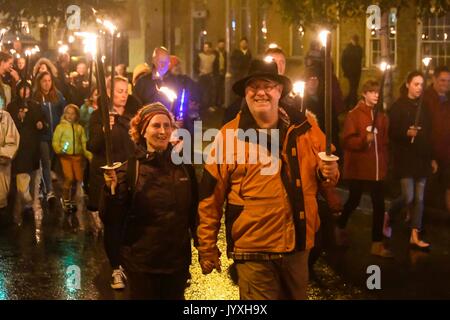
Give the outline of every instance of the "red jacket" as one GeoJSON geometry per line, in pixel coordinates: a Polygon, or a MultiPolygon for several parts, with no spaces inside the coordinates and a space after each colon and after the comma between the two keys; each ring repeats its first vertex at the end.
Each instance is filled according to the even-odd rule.
{"type": "Polygon", "coordinates": [[[437,93],[431,86],[425,91],[424,102],[430,112],[432,124],[431,138],[433,151],[433,158],[443,165],[450,166],[450,97],[447,96],[447,101],[441,102],[437,93]]]}
{"type": "Polygon", "coordinates": [[[358,105],[347,114],[344,126],[343,138],[344,160],[344,179],[379,181],[385,179],[387,173],[388,151],[388,117],[379,111],[375,125],[378,132],[375,136],[374,142],[369,145],[366,139],[367,133],[366,128],[372,125],[373,114],[373,110],[361,100],[358,105]]]}

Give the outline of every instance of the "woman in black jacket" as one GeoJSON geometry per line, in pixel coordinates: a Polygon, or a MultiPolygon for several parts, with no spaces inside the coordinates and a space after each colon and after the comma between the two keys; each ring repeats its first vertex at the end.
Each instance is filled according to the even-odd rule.
{"type": "Polygon", "coordinates": [[[31,92],[31,82],[21,80],[16,87],[16,94],[14,99],[8,106],[8,111],[13,119],[21,138],[18,151],[13,161],[13,173],[16,177],[17,194],[14,212],[14,223],[19,226],[22,224],[22,212],[25,204],[32,204],[35,220],[36,227],[39,227],[42,220],[42,209],[38,198],[40,177],[39,166],[40,168],[40,136],[44,126],[44,116],[41,110],[40,104],[30,98],[31,92]]]}
{"type": "MultiPolygon", "coordinates": [[[[130,125],[130,121],[136,113],[140,105],[135,98],[128,94],[128,81],[126,78],[115,76],[115,90],[113,103],[115,115],[110,117],[110,121],[112,144],[112,161],[124,163],[134,151],[134,145],[129,135],[130,125]]],[[[102,226],[99,217],[99,204],[101,191],[104,184],[103,171],[102,166],[106,165],[106,159],[105,142],[101,112],[100,108],[93,112],[89,122],[89,140],[87,144],[87,149],[93,153],[93,158],[90,164],[89,173],[89,200],[87,208],[91,215],[95,223],[97,232],[101,230],[102,226]]],[[[105,250],[113,270],[111,286],[114,289],[123,289],[125,286],[125,276],[122,270],[121,266],[119,250],[120,250],[120,231],[123,227],[124,219],[123,213],[115,212],[116,213],[101,216],[104,226],[104,240],[105,250]]],[[[108,89],[110,86],[110,81],[108,81],[108,89]]]]}
{"type": "Polygon", "coordinates": [[[397,212],[406,206],[411,208],[411,229],[410,244],[414,247],[420,249],[428,249],[430,244],[419,239],[419,233],[422,227],[422,218],[424,207],[424,191],[427,178],[431,172],[435,173],[437,170],[437,165],[436,161],[432,160],[432,153],[430,141],[431,127],[431,120],[426,106],[422,106],[419,119],[418,128],[415,127],[415,119],[424,85],[424,78],[422,72],[414,71],[409,74],[407,78],[406,85],[402,90],[402,95],[394,104],[391,108],[389,118],[390,118],[389,135],[394,162],[394,175],[400,180],[401,186],[401,196],[393,201],[389,210],[389,217],[395,216],[397,212]]]}
{"type": "Polygon", "coordinates": [[[193,167],[185,164],[174,164],[170,158],[173,152],[169,140],[175,125],[172,116],[162,104],[156,103],[144,106],[132,120],[130,133],[136,145],[136,151],[126,164],[116,171],[112,170],[105,176],[106,182],[104,208],[106,216],[113,211],[127,212],[127,222],[124,231],[124,239],[122,251],[122,257],[130,282],[131,297],[135,299],[184,299],[184,291],[189,274],[189,266],[191,262],[191,238],[195,237],[197,208],[197,184],[193,167]]]}

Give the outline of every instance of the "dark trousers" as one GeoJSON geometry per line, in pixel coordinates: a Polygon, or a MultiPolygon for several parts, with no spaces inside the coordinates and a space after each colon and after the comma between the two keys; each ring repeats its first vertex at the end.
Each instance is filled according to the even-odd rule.
{"type": "Polygon", "coordinates": [[[219,74],[216,78],[216,106],[221,107],[225,106],[224,105],[225,99],[225,74],[219,74]]]}
{"type": "Polygon", "coordinates": [[[216,92],[215,77],[211,74],[206,74],[208,75],[203,75],[199,77],[199,81],[198,81],[200,89],[202,90],[202,101],[201,106],[202,110],[205,110],[215,105],[216,101],[216,92]]]}
{"type": "Polygon", "coordinates": [[[170,274],[159,274],[145,273],[127,272],[130,286],[130,295],[131,299],[142,300],[184,300],[184,290],[185,290],[188,277],[188,271],[181,271],[170,274]]]}
{"type": "Polygon", "coordinates": [[[382,241],[383,237],[383,227],[385,207],[384,202],[384,182],[382,181],[349,180],[348,184],[349,188],[349,197],[344,206],[344,209],[338,221],[338,226],[341,228],[345,228],[349,217],[358,206],[360,202],[363,193],[365,189],[369,191],[371,197],[373,209],[372,234],[372,241],[382,241]]]}
{"type": "Polygon", "coordinates": [[[123,233],[124,229],[125,219],[124,213],[114,215],[113,211],[104,213],[106,216],[102,218],[104,225],[104,243],[105,251],[111,266],[114,269],[118,269],[121,262],[120,248],[122,244],[123,240],[123,233]]]}

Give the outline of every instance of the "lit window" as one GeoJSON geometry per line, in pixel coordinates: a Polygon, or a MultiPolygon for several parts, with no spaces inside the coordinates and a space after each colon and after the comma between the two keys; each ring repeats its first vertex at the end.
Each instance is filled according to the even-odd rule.
{"type": "Polygon", "coordinates": [[[448,13],[442,17],[434,16],[422,19],[423,24],[421,38],[421,53],[422,57],[428,56],[432,58],[431,64],[434,66],[447,65],[450,63],[450,43],[448,40],[450,33],[450,13],[448,13]]]}
{"type": "MultiPolygon", "coordinates": [[[[379,65],[382,59],[381,52],[382,52],[380,35],[380,31],[373,28],[369,30],[366,34],[366,55],[368,56],[367,63],[366,67],[370,67],[379,65]]],[[[389,63],[392,65],[396,65],[397,61],[397,11],[395,8],[391,8],[389,15],[388,23],[389,37],[389,63]]]]}

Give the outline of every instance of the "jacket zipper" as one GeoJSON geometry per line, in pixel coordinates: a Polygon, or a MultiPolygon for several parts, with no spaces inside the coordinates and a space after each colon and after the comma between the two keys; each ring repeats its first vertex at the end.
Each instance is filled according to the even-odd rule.
{"type": "Polygon", "coordinates": [[[72,128],[73,138],[73,153],[71,154],[75,155],[75,132],[73,124],[71,124],[72,128]]]}
{"type": "MultiPolygon", "coordinates": [[[[376,134],[374,130],[374,144],[375,150],[376,168],[376,181],[380,180],[379,179],[379,158],[377,144],[377,132],[376,134]]],[[[373,110],[371,110],[371,114],[373,123],[375,123],[374,118],[373,110]]]]}

